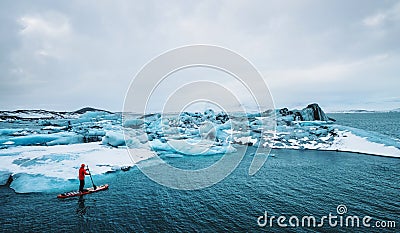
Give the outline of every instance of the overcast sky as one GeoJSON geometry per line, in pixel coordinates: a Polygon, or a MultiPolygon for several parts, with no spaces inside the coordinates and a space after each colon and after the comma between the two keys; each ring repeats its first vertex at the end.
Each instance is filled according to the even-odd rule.
{"type": "Polygon", "coordinates": [[[400,107],[400,2],[379,0],[341,1],[279,1],[75,1],[0,1],[0,110],[31,109],[74,110],[87,106],[102,108],[121,112],[125,94],[133,77],[149,60],[166,51],[176,47],[193,44],[210,44],[225,47],[239,53],[252,62],[264,77],[274,98],[276,107],[303,107],[309,103],[318,102],[325,110],[366,109],[386,110],[400,107]]]}

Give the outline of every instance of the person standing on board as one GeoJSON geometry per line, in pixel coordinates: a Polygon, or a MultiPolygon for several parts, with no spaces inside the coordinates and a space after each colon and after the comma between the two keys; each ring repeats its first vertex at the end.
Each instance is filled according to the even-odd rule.
{"type": "Polygon", "coordinates": [[[79,170],[79,182],[80,180],[79,192],[84,192],[83,187],[84,189],[85,181],[85,175],[89,175],[89,173],[87,173],[85,168],[85,164],[81,164],[81,166],[79,170]]]}

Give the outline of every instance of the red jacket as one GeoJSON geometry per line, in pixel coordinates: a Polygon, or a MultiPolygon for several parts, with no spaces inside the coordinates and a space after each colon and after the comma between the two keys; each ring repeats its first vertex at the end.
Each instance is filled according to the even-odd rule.
{"type": "Polygon", "coordinates": [[[81,167],[79,170],[79,180],[84,180],[85,179],[85,175],[89,175],[89,173],[87,173],[84,167],[81,167]]]}

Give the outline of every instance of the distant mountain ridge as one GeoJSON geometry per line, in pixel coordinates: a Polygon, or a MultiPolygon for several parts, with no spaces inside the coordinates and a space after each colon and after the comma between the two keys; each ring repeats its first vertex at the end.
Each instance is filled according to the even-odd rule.
{"type": "Polygon", "coordinates": [[[82,108],[78,110],[73,112],[74,113],[79,114],[83,114],[87,112],[104,112],[109,113],[111,114],[112,112],[106,110],[98,109],[90,107],[85,107],[83,108],[82,108]]]}
{"type": "Polygon", "coordinates": [[[379,113],[396,112],[400,112],[400,108],[395,108],[397,109],[387,110],[370,110],[360,109],[346,110],[332,111],[328,113],[379,113]]]}
{"type": "Polygon", "coordinates": [[[89,112],[103,112],[107,113],[112,114],[112,112],[106,110],[98,109],[90,107],[85,107],[78,110],[72,112],[62,111],[37,110],[26,110],[4,111],[0,111],[0,119],[3,120],[12,119],[16,120],[21,119],[49,119],[66,118],[71,117],[89,112]]]}
{"type": "Polygon", "coordinates": [[[373,110],[357,109],[353,109],[351,110],[346,110],[338,111],[334,111],[334,113],[373,113],[378,112],[373,110]]]}

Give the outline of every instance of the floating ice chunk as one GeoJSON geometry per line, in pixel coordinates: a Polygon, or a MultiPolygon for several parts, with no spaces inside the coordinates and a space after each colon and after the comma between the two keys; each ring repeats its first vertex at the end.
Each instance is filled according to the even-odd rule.
{"type": "Polygon", "coordinates": [[[382,133],[368,131],[351,127],[338,125],[334,125],[335,128],[340,131],[348,131],[360,137],[366,138],[369,141],[374,142],[379,144],[383,144],[389,146],[393,146],[399,148],[400,148],[400,141],[399,139],[395,139],[386,135],[380,134],[382,133]]]}
{"type": "Polygon", "coordinates": [[[301,110],[301,115],[304,121],[309,121],[318,120],[325,121],[329,121],[329,119],[323,111],[319,106],[319,105],[314,103],[309,105],[305,108],[301,110]]]}
{"type": "Polygon", "coordinates": [[[205,122],[199,127],[199,131],[202,138],[207,139],[214,140],[216,137],[216,130],[213,124],[209,122],[205,122]]]}
{"type": "Polygon", "coordinates": [[[56,126],[48,125],[50,126],[46,126],[42,128],[42,130],[57,131],[65,130],[67,128],[64,126],[56,126]]]}
{"type": "Polygon", "coordinates": [[[12,172],[4,171],[0,171],[0,185],[6,185],[10,177],[11,173],[12,172]]]}
{"type": "Polygon", "coordinates": [[[5,143],[9,145],[12,143],[10,142],[14,142],[13,145],[44,145],[49,142],[57,139],[61,137],[63,137],[59,134],[35,134],[37,135],[32,135],[17,137],[13,137],[6,140],[0,140],[0,143],[3,144],[5,143]]]}
{"type": "Polygon", "coordinates": [[[124,146],[125,144],[125,142],[124,135],[121,133],[110,131],[109,130],[103,138],[102,143],[104,145],[110,145],[116,147],[120,146],[124,146]]]}
{"type": "Polygon", "coordinates": [[[244,144],[249,144],[253,145],[257,143],[258,140],[254,138],[250,137],[252,136],[248,136],[246,137],[234,137],[234,141],[241,144],[246,145],[244,144]]]}
{"type": "Polygon", "coordinates": [[[83,136],[72,132],[59,132],[61,133],[45,134],[32,134],[25,136],[11,137],[7,139],[0,140],[0,144],[7,145],[21,146],[38,145],[52,146],[55,145],[64,145],[69,144],[82,143],[83,141],[83,136]]]}
{"type": "Polygon", "coordinates": [[[91,130],[87,130],[89,131],[83,135],[85,136],[98,136],[102,137],[106,135],[106,132],[103,130],[89,129],[91,130]]]}
{"type": "Polygon", "coordinates": [[[184,156],[181,154],[167,153],[161,155],[168,158],[181,158],[184,156]]]}
{"type": "Polygon", "coordinates": [[[136,135],[132,132],[130,132],[126,131],[127,137],[126,141],[124,135],[124,134],[117,132],[112,131],[108,131],[102,140],[102,144],[105,145],[113,146],[114,147],[127,146],[130,148],[142,148],[143,146],[142,144],[146,143],[148,139],[147,138],[145,134],[136,134],[136,135]]]}
{"type": "Polygon", "coordinates": [[[153,114],[148,114],[143,116],[144,120],[147,124],[147,122],[151,123],[149,122],[154,122],[160,119],[161,118],[161,114],[159,113],[155,113],[153,114]]]}
{"type": "Polygon", "coordinates": [[[109,113],[104,112],[90,111],[89,111],[85,113],[80,115],[79,118],[84,120],[88,120],[95,119],[101,116],[103,116],[109,113]]]}
{"type": "Polygon", "coordinates": [[[209,109],[205,111],[204,114],[204,119],[216,120],[215,119],[215,112],[211,109],[209,109]]]}
{"type": "Polygon", "coordinates": [[[65,190],[78,189],[78,185],[77,181],[72,181],[74,180],[67,181],[63,179],[59,178],[51,177],[47,177],[43,175],[37,174],[18,174],[13,177],[14,179],[10,186],[15,192],[20,193],[42,192],[45,191],[58,191],[65,190]]]}
{"type": "Polygon", "coordinates": [[[137,127],[144,124],[144,123],[143,119],[131,119],[124,121],[124,122],[123,126],[126,127],[137,127]]]}
{"type": "Polygon", "coordinates": [[[218,125],[217,128],[219,130],[230,130],[232,126],[232,122],[233,121],[229,120],[227,121],[223,124],[218,125]]]}
{"type": "Polygon", "coordinates": [[[7,141],[2,143],[4,145],[12,145],[16,143],[13,141],[7,141]]]}
{"type": "Polygon", "coordinates": [[[284,116],[279,119],[283,121],[284,121],[288,123],[294,121],[294,116],[290,115],[286,116],[284,116]]]}
{"type": "Polygon", "coordinates": [[[18,132],[23,130],[21,129],[0,129],[0,135],[7,135],[5,136],[13,135],[18,132]]]}
{"type": "Polygon", "coordinates": [[[185,130],[185,134],[190,135],[198,135],[199,133],[199,129],[194,128],[190,128],[185,130]]]}
{"type": "Polygon", "coordinates": [[[232,141],[232,136],[229,130],[217,130],[217,134],[216,137],[218,141],[228,143],[232,141]]]}
{"type": "Polygon", "coordinates": [[[328,150],[346,151],[385,156],[400,157],[400,142],[390,138],[390,137],[373,132],[369,132],[364,130],[332,124],[331,122],[315,121],[311,122],[296,122],[296,125],[288,126],[281,125],[277,126],[277,136],[270,139],[275,143],[273,148],[303,149],[328,150]]]}
{"type": "Polygon", "coordinates": [[[347,131],[338,131],[339,137],[336,137],[332,144],[327,145],[323,145],[322,149],[329,150],[348,151],[368,154],[372,154],[384,156],[396,157],[400,157],[400,149],[393,146],[389,146],[382,144],[370,141],[365,138],[356,135],[351,132],[347,131]]]}
{"type": "Polygon", "coordinates": [[[100,111],[95,111],[93,112],[87,112],[81,115],[80,115],[78,119],[75,120],[78,122],[83,122],[81,123],[95,121],[99,122],[103,120],[120,120],[120,115],[106,112],[100,111]]]}
{"type": "Polygon", "coordinates": [[[47,146],[61,145],[65,145],[72,144],[81,143],[83,140],[83,136],[81,135],[72,134],[69,136],[61,137],[54,140],[46,143],[47,146]]]}
{"type": "Polygon", "coordinates": [[[172,153],[178,153],[188,155],[207,155],[222,154],[235,152],[237,150],[230,145],[232,144],[214,145],[214,141],[204,140],[170,140],[165,143],[161,142],[161,141],[157,139],[150,142],[149,143],[152,149],[156,151],[166,151],[172,153]]]}
{"type": "Polygon", "coordinates": [[[295,124],[302,127],[307,126],[319,126],[329,124],[332,122],[318,121],[298,121],[296,122],[295,123],[295,124]]]}
{"type": "Polygon", "coordinates": [[[112,171],[113,167],[131,166],[135,163],[155,156],[154,152],[147,149],[129,149],[129,154],[127,148],[113,148],[101,145],[97,143],[84,143],[86,144],[62,145],[43,147],[14,147],[6,149],[0,151],[1,160],[0,165],[0,170],[13,173],[17,179],[13,182],[11,187],[18,192],[35,192],[61,190],[69,190],[74,187],[78,188],[77,172],[81,163],[89,165],[92,175],[100,175],[112,171]],[[73,186],[62,186],[69,184],[71,179],[73,186]]]}

